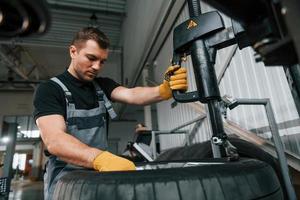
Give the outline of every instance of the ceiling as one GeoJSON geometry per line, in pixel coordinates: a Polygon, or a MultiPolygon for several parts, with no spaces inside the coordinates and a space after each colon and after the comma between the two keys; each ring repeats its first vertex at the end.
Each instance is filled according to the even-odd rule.
{"type": "Polygon", "coordinates": [[[64,47],[69,44],[71,39],[75,32],[83,27],[90,26],[96,26],[98,27],[109,36],[113,47],[118,48],[120,40],[120,35],[122,23],[126,13],[126,0],[47,0],[50,9],[51,21],[50,29],[46,34],[41,37],[30,38],[26,39],[21,39],[23,44],[48,46],[59,47],[64,47]]]}
{"type": "Polygon", "coordinates": [[[104,74],[114,75],[116,70],[119,71],[116,67],[121,67],[115,64],[115,62],[120,62],[120,54],[122,45],[120,40],[122,31],[122,23],[126,16],[126,0],[47,0],[49,10],[51,18],[51,22],[47,32],[41,35],[32,35],[28,37],[20,37],[7,40],[0,40],[0,90],[8,90],[33,89],[36,82],[47,79],[64,71],[70,62],[68,51],[68,47],[73,37],[74,33],[83,27],[92,26],[97,26],[110,38],[111,44],[111,55],[107,65],[113,67],[106,67],[104,74]],[[29,83],[24,84],[24,80],[29,83]]]}
{"type": "Polygon", "coordinates": [[[41,36],[32,34],[31,36],[22,38],[14,38],[9,41],[2,41],[2,43],[11,43],[23,45],[48,46],[53,47],[64,47],[69,44],[74,33],[83,27],[90,26],[96,26],[98,27],[109,36],[113,47],[118,48],[119,46],[121,29],[122,23],[126,15],[126,0],[44,0],[48,3],[48,8],[51,18],[50,26],[47,32],[41,36]]]}

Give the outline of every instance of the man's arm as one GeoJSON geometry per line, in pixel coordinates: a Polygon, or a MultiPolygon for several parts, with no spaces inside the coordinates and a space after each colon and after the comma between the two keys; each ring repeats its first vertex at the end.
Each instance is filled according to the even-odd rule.
{"type": "Polygon", "coordinates": [[[107,151],[103,151],[99,149],[88,146],[66,132],[66,128],[64,118],[60,115],[49,115],[40,117],[36,120],[37,126],[38,126],[43,140],[49,152],[54,155],[57,156],[65,162],[84,167],[88,168],[92,168],[99,171],[120,171],[135,170],[135,164],[128,160],[115,155],[107,151]]]}
{"type": "Polygon", "coordinates": [[[121,86],[116,87],[111,94],[111,98],[112,100],[124,103],[140,105],[146,105],[168,99],[172,97],[172,90],[178,90],[187,91],[187,76],[185,68],[179,68],[179,66],[170,66],[165,73],[165,79],[161,85],[154,87],[140,87],[128,88],[121,86]]]}
{"type": "Polygon", "coordinates": [[[131,104],[141,105],[145,105],[157,102],[164,100],[161,96],[159,90],[159,86],[153,87],[142,87],[128,88],[121,86],[119,86],[112,91],[111,96],[112,100],[124,103],[131,104]]]}
{"type": "Polygon", "coordinates": [[[37,125],[40,131],[42,139],[50,153],[57,156],[63,160],[69,163],[76,165],[82,166],[88,168],[93,168],[93,162],[97,155],[99,155],[102,151],[98,149],[90,147],[66,132],[66,127],[64,119],[61,115],[48,115],[40,117],[36,120],[37,125]]]}

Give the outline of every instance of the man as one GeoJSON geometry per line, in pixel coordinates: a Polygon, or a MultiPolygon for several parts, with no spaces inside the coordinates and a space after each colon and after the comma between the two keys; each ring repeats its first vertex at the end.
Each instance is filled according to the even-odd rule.
{"type": "Polygon", "coordinates": [[[142,123],[138,123],[135,127],[135,133],[139,134],[137,133],[148,130],[148,128],[142,123]]]}
{"type": "MultiPolygon", "coordinates": [[[[133,141],[138,144],[140,148],[151,157],[153,158],[154,157],[153,152],[150,145],[151,145],[152,137],[150,130],[142,123],[138,123],[135,128],[135,134],[134,139],[133,141]]],[[[157,149],[158,151],[158,148],[157,149]]]]}
{"type": "Polygon", "coordinates": [[[138,123],[135,127],[135,131],[133,136],[133,140],[128,142],[126,147],[122,155],[130,159],[130,160],[139,162],[140,161],[145,161],[145,155],[141,155],[140,148],[138,151],[134,145],[137,144],[148,156],[153,157],[152,151],[150,146],[151,140],[151,133],[149,132],[150,130],[142,123],[138,123]]]}
{"type": "Polygon", "coordinates": [[[143,105],[161,101],[171,98],[171,89],[187,90],[186,73],[185,68],[171,67],[167,70],[167,74],[174,73],[169,82],[165,80],[160,86],[154,87],[143,87],[127,88],[120,85],[111,79],[101,77],[97,78],[98,74],[104,65],[108,57],[109,40],[99,29],[89,27],[81,30],[76,34],[69,48],[71,62],[67,70],[63,73],[40,85],[36,92],[34,100],[34,117],[41,134],[42,139],[50,155],[47,163],[46,172],[44,176],[45,188],[45,200],[50,199],[54,191],[55,185],[60,178],[71,170],[77,169],[80,167],[92,169],[100,171],[112,171],[135,170],[135,165],[130,161],[112,154],[107,151],[107,138],[106,129],[107,113],[114,118],[114,113],[109,100],[130,104],[143,105]]]}

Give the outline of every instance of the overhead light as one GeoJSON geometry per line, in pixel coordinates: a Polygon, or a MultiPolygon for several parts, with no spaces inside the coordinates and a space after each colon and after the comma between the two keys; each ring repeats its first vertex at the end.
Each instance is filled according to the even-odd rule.
{"type": "Polygon", "coordinates": [[[98,27],[98,18],[95,13],[92,13],[92,14],[89,19],[90,19],[89,22],[89,27],[99,28],[98,27]]]}
{"type": "Polygon", "coordinates": [[[8,136],[4,136],[6,137],[1,138],[1,142],[7,144],[9,141],[10,140],[8,136]]]}

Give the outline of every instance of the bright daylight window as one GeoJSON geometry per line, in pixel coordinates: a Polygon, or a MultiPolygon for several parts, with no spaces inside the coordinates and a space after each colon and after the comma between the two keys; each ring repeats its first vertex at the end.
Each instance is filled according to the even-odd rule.
{"type": "Polygon", "coordinates": [[[14,155],[12,168],[15,169],[24,170],[25,168],[26,158],[26,154],[21,154],[15,153],[14,155]]]}
{"type": "Polygon", "coordinates": [[[25,116],[5,116],[3,119],[3,127],[10,124],[11,123],[16,123],[18,127],[17,136],[18,139],[23,138],[39,138],[40,136],[39,130],[35,124],[33,119],[32,116],[28,115],[25,116]]]}

